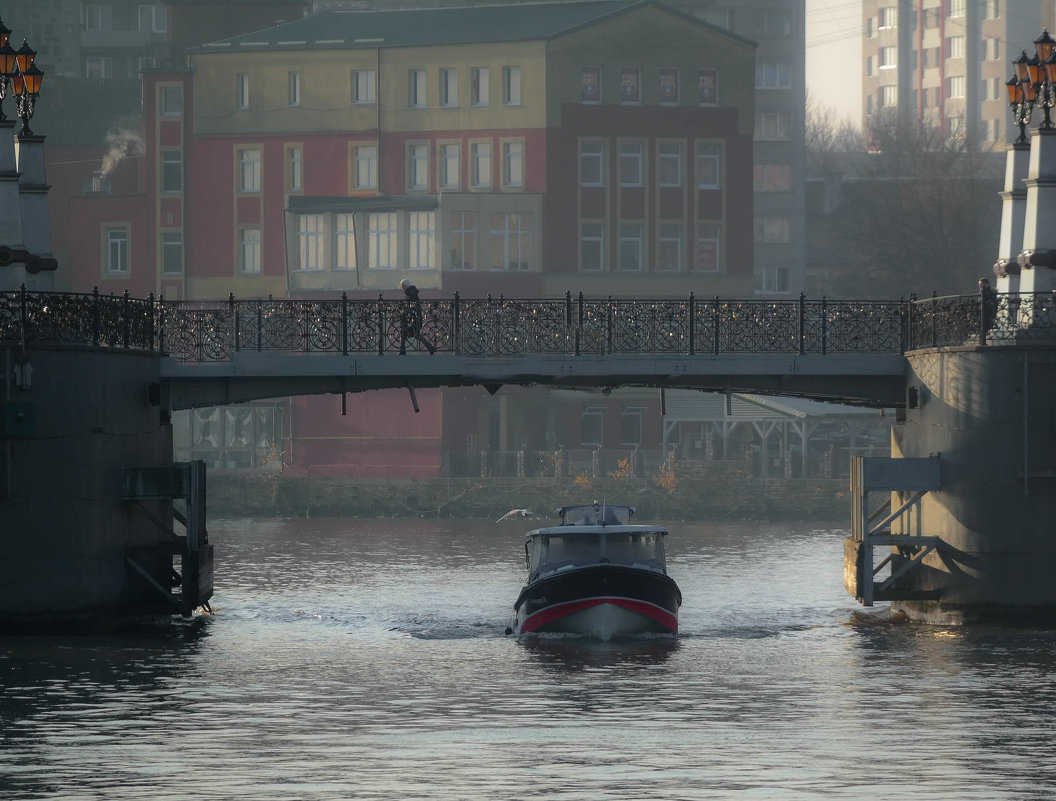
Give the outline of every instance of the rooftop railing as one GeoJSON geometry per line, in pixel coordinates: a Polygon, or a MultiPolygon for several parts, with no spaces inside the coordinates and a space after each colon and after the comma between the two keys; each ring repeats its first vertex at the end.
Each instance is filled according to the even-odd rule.
{"type": "Polygon", "coordinates": [[[428,350],[470,357],[497,358],[537,355],[583,356],[659,354],[695,356],[726,354],[889,354],[924,348],[992,344],[1028,340],[1056,341],[1056,294],[974,295],[905,300],[814,300],[803,297],[787,300],[705,298],[660,299],[590,298],[569,293],[558,299],[460,298],[422,300],[420,313],[404,299],[351,299],[346,296],[326,300],[234,299],[215,301],[178,301],[87,293],[0,292],[0,340],[19,343],[56,343],[164,352],[180,362],[223,362],[242,352],[280,352],[288,354],[387,355],[428,350]]]}

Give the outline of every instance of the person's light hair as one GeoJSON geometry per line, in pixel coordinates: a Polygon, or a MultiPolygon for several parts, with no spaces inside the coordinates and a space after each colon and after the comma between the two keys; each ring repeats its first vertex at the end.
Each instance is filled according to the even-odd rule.
{"type": "Polygon", "coordinates": [[[406,289],[406,287],[410,285],[410,280],[405,278],[400,281],[399,286],[402,289],[406,289]]]}

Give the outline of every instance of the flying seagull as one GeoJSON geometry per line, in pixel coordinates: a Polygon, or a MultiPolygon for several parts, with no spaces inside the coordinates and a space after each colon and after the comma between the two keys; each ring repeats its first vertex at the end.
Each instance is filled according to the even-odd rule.
{"type": "Polygon", "coordinates": [[[519,517],[526,518],[540,518],[540,515],[528,509],[513,509],[508,512],[497,520],[495,522],[501,522],[505,520],[512,519],[519,517]]]}

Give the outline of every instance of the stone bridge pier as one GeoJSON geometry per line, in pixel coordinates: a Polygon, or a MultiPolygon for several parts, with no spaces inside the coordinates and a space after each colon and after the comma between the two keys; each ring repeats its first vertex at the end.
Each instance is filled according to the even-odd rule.
{"type": "MultiPolygon", "coordinates": [[[[908,572],[898,585],[903,599],[891,602],[914,620],[944,624],[997,620],[1005,622],[1056,621],[1056,517],[1053,506],[1056,479],[1056,352],[1034,348],[994,347],[910,353],[908,392],[917,402],[892,429],[893,458],[936,458],[941,466],[941,487],[923,494],[918,507],[892,523],[891,534],[939,538],[939,546],[923,557],[921,568],[908,572]],[[930,591],[938,591],[935,599],[911,600],[915,592],[926,598],[930,591]]],[[[893,549],[893,565],[896,569],[908,556],[893,549]]],[[[908,492],[895,492],[894,504],[906,501],[908,492]]]]}

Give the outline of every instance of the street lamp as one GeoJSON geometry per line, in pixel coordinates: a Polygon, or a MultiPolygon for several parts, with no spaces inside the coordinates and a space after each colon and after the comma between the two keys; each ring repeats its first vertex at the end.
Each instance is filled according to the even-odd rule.
{"type": "Polygon", "coordinates": [[[0,122],[7,119],[2,108],[2,104],[7,94],[9,76],[13,72],[16,63],[15,52],[8,42],[12,31],[0,19],[0,122]]]}
{"type": "Polygon", "coordinates": [[[1051,59],[1056,48],[1056,41],[1045,28],[1039,38],[1034,40],[1036,55],[1028,60],[1027,67],[1030,80],[1037,93],[1037,102],[1044,110],[1044,118],[1039,127],[1046,130],[1050,130],[1054,128],[1050,115],[1050,111],[1056,104],[1056,83],[1053,79],[1056,75],[1056,66],[1051,59]]]}
{"type": "Polygon", "coordinates": [[[1033,85],[1028,82],[1022,82],[1014,74],[1006,83],[1011,111],[1014,123],[1020,127],[1020,134],[1014,143],[1019,145],[1030,144],[1025,132],[1027,126],[1030,122],[1035,102],[1036,96],[1033,90],[1033,85]]]}
{"type": "MultiPolygon", "coordinates": [[[[3,73],[12,80],[12,87],[17,99],[18,116],[22,119],[22,129],[17,136],[26,137],[34,135],[29,126],[29,120],[33,116],[35,104],[38,99],[44,73],[34,64],[36,53],[24,39],[22,45],[14,54],[14,68],[3,73]]],[[[0,60],[4,55],[0,50],[0,60]]],[[[0,62],[0,67],[5,66],[0,62]]]]}

